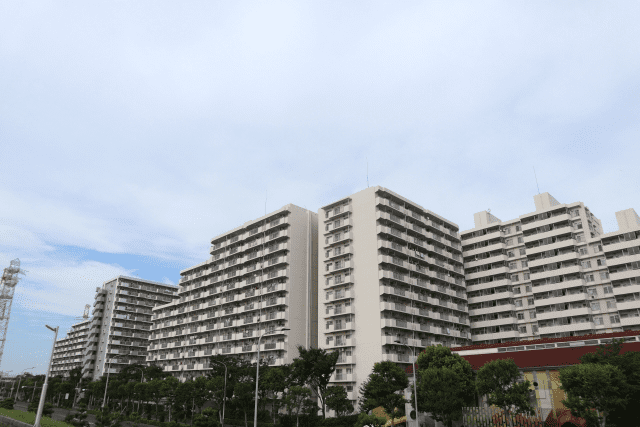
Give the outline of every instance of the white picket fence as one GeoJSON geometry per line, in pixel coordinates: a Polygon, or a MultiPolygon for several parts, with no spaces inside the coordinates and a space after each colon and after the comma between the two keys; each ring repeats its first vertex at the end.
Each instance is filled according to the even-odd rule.
{"type": "MultiPolygon", "coordinates": [[[[462,422],[465,427],[508,427],[509,425],[506,416],[502,410],[494,407],[465,407],[463,410],[463,417],[462,422]]],[[[512,418],[514,427],[544,427],[544,421],[549,411],[545,411],[540,408],[535,408],[535,414],[531,416],[526,414],[512,414],[512,418]]]]}

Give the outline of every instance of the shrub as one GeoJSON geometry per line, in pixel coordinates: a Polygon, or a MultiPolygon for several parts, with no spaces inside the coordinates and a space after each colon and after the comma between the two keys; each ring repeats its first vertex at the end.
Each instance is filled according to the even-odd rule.
{"type": "Polygon", "coordinates": [[[218,427],[220,424],[218,418],[218,410],[211,408],[206,408],[199,414],[195,415],[193,422],[194,427],[218,427]]]}
{"type": "MultiPolygon", "coordinates": [[[[45,402],[43,409],[42,416],[45,416],[50,417],[53,413],[53,407],[51,403],[45,402]]],[[[38,408],[39,404],[39,401],[34,400],[28,404],[27,412],[30,412],[37,413],[38,408]]]]}
{"type": "Polygon", "coordinates": [[[0,408],[8,409],[13,410],[14,408],[14,399],[10,397],[10,398],[5,399],[1,402],[0,403],[0,408]]]}
{"type": "Polygon", "coordinates": [[[350,415],[339,417],[331,418],[327,418],[320,421],[320,426],[325,427],[353,427],[357,421],[359,414],[350,415]]]}

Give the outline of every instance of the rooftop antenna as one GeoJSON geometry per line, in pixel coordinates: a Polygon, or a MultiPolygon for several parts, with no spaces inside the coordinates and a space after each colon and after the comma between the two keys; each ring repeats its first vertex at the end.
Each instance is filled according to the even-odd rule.
{"type": "Polygon", "coordinates": [[[368,170],[368,157],[366,157],[367,169],[367,187],[369,188],[368,170]]]}
{"type": "Polygon", "coordinates": [[[537,179],[537,176],[535,171],[535,167],[533,167],[534,173],[534,174],[536,181],[538,192],[538,194],[540,194],[539,187],[537,179]]]}

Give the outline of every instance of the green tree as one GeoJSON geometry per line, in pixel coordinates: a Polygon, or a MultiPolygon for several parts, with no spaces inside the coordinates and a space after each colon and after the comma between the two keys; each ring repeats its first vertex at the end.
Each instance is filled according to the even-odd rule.
{"type": "Polygon", "coordinates": [[[217,427],[218,423],[216,419],[218,415],[217,416],[218,411],[213,408],[206,408],[199,414],[194,417],[194,421],[193,423],[194,427],[217,427]]]}
{"type": "Polygon", "coordinates": [[[283,404],[283,399],[280,398],[284,396],[291,373],[290,365],[282,365],[280,366],[273,366],[265,372],[264,377],[261,376],[260,380],[260,384],[264,384],[264,387],[267,392],[267,399],[271,402],[272,410],[273,423],[276,424],[276,416],[280,408],[283,404]]]}
{"type": "Polygon", "coordinates": [[[146,383],[138,385],[141,386],[145,386],[144,395],[149,397],[155,404],[156,409],[155,414],[156,419],[158,419],[158,411],[159,405],[161,400],[165,397],[164,392],[165,389],[164,384],[166,380],[156,378],[146,383]]]}
{"type": "Polygon", "coordinates": [[[515,362],[511,359],[498,359],[487,363],[478,370],[476,383],[479,396],[488,395],[488,404],[497,406],[503,410],[507,418],[510,427],[513,427],[513,423],[512,414],[519,413],[527,413],[530,415],[534,415],[534,410],[530,402],[529,391],[531,385],[529,381],[520,382],[520,372],[515,362]]]}
{"type": "Polygon", "coordinates": [[[351,414],[354,410],[353,404],[351,402],[347,397],[347,392],[343,386],[332,386],[327,388],[326,402],[326,406],[330,409],[334,410],[338,417],[349,414],[351,414]]]}
{"type": "Polygon", "coordinates": [[[295,385],[290,387],[284,400],[285,406],[287,411],[289,415],[296,415],[296,426],[299,426],[299,415],[303,412],[308,400],[311,400],[312,393],[310,389],[306,387],[302,386],[295,385]]]}
{"type": "MultiPolygon", "coordinates": [[[[45,402],[43,409],[42,416],[50,417],[53,413],[53,406],[50,402],[45,402]]],[[[34,398],[34,400],[33,401],[29,403],[28,407],[27,412],[30,412],[37,413],[39,402],[40,401],[34,398]]]]}
{"type": "Polygon", "coordinates": [[[403,369],[393,362],[389,361],[374,363],[373,371],[360,387],[360,410],[367,412],[376,408],[382,406],[386,413],[391,417],[393,426],[394,420],[404,414],[404,406],[407,401],[402,393],[408,387],[409,381],[406,374],[403,369]]]}
{"type": "Polygon", "coordinates": [[[597,364],[588,363],[568,367],[560,370],[561,389],[567,393],[567,398],[561,402],[571,410],[572,414],[588,419],[598,418],[601,426],[606,426],[607,416],[617,408],[624,408],[629,401],[628,394],[628,387],[623,374],[618,367],[606,364],[597,364]],[[600,417],[595,413],[594,408],[600,412],[600,417]]]}
{"type": "MultiPolygon", "coordinates": [[[[418,368],[417,375],[418,404],[422,411],[430,412],[435,420],[442,422],[448,427],[452,426],[453,421],[461,419],[463,407],[471,405],[474,401],[475,387],[474,374],[471,366],[465,359],[451,351],[448,347],[440,346],[431,346],[418,356],[417,362],[418,368]]],[[[415,398],[412,391],[412,407],[415,398]]]]}
{"type": "MultiPolygon", "coordinates": [[[[625,381],[625,385],[620,385],[627,387],[627,395],[630,402],[640,402],[640,352],[634,351],[630,351],[620,354],[622,349],[623,343],[622,339],[618,340],[614,339],[612,344],[600,345],[596,352],[583,355],[580,359],[581,363],[586,364],[605,364],[615,366],[619,368],[623,374],[625,381]]],[[[637,420],[636,408],[632,405],[626,405],[626,407],[619,407],[612,409],[611,413],[607,416],[607,424],[612,426],[623,427],[631,425],[637,420]]]]}
{"type": "Polygon", "coordinates": [[[370,415],[365,413],[360,413],[354,427],[368,427],[366,426],[375,427],[382,427],[386,424],[387,420],[383,417],[379,417],[373,414],[370,415]]]}
{"type": "Polygon", "coordinates": [[[13,398],[11,397],[9,397],[0,402],[0,408],[13,410],[14,409],[14,405],[15,403],[13,398]]]}
{"type": "Polygon", "coordinates": [[[123,417],[121,412],[112,411],[106,406],[95,415],[96,419],[96,427],[120,427],[123,417]]]}
{"type": "Polygon", "coordinates": [[[169,423],[171,420],[172,408],[175,406],[177,398],[177,390],[180,382],[176,377],[170,376],[161,382],[161,392],[163,397],[166,397],[167,401],[167,405],[169,409],[169,423]]]}
{"type": "Polygon", "coordinates": [[[255,386],[248,376],[241,379],[235,384],[233,389],[234,393],[231,403],[243,413],[246,427],[248,426],[247,416],[253,412],[255,399],[255,386]]]}
{"type": "Polygon", "coordinates": [[[326,418],[325,408],[327,388],[330,380],[335,368],[339,355],[337,351],[329,352],[323,349],[312,348],[308,350],[302,346],[298,346],[299,357],[295,358],[291,366],[292,373],[291,380],[295,385],[300,385],[309,384],[314,392],[320,398],[323,418],[326,418]]]}

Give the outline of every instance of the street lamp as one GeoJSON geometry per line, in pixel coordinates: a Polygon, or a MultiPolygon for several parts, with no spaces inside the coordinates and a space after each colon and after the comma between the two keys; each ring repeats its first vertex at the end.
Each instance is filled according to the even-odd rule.
{"type": "MultiPolygon", "coordinates": [[[[105,387],[105,391],[103,400],[102,405],[102,409],[103,407],[104,409],[107,396],[107,392],[109,379],[110,368],[111,360],[110,358],[107,370],[107,377],[105,387]]],[[[105,359],[105,363],[106,365],[106,361],[105,359]]]]}
{"type": "Polygon", "coordinates": [[[226,398],[226,390],[227,370],[227,366],[224,362],[218,361],[213,362],[215,363],[219,363],[223,365],[224,365],[225,369],[224,383],[223,402],[222,424],[222,427],[224,427],[225,410],[226,398]]]}
{"type": "MultiPolygon", "coordinates": [[[[417,395],[417,386],[416,375],[415,362],[413,362],[412,369],[413,373],[414,385],[414,393],[416,422],[418,425],[418,416],[417,395]]],[[[396,340],[393,342],[406,346],[411,351],[412,355],[412,360],[415,360],[414,350],[406,344],[403,343],[398,340],[396,340]]]]}
{"type": "MultiPolygon", "coordinates": [[[[21,382],[21,376],[20,377],[17,389],[16,394],[15,400],[17,401],[17,399],[21,382]]],[[[28,368],[22,371],[20,374],[21,375],[26,371],[32,369],[36,368],[34,367],[30,367],[32,368],[28,368]]]]}
{"type": "MultiPolygon", "coordinates": [[[[258,400],[258,389],[259,375],[260,353],[260,341],[263,336],[271,334],[272,333],[268,332],[261,335],[258,340],[258,345],[257,362],[256,379],[255,400],[254,423],[254,427],[257,427],[257,422],[258,400]]],[[[281,332],[290,330],[290,328],[282,327],[274,331],[273,333],[277,332],[281,332]]]]}
{"type": "Polygon", "coordinates": [[[48,329],[54,332],[55,334],[53,342],[51,355],[43,386],[40,400],[36,417],[34,424],[34,427],[40,427],[40,422],[42,417],[42,413],[44,406],[49,375],[50,375],[51,369],[54,353],[55,345],[57,338],[59,327],[54,328],[48,325],[45,325],[48,329]]]}

